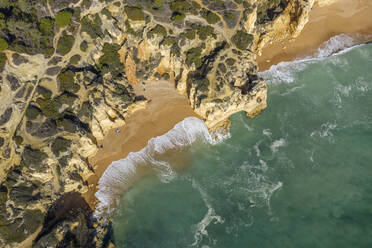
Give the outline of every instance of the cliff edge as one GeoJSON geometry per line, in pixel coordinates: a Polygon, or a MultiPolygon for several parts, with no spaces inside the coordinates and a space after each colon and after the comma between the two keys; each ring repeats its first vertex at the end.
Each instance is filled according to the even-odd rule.
{"type": "Polygon", "coordinates": [[[187,95],[191,106],[211,130],[227,126],[229,115],[244,110],[251,118],[266,107],[267,87],[265,82],[257,76],[256,56],[268,41],[297,36],[306,23],[315,0],[173,0],[53,0],[45,1],[3,0],[0,4],[0,216],[0,247],[68,247],[94,247],[94,229],[91,218],[91,210],[80,194],[89,190],[86,179],[95,172],[87,160],[97,152],[97,140],[102,139],[109,129],[125,125],[127,118],[137,110],[146,107],[147,99],[134,93],[132,85],[161,79],[173,82],[179,93],[187,95]]]}

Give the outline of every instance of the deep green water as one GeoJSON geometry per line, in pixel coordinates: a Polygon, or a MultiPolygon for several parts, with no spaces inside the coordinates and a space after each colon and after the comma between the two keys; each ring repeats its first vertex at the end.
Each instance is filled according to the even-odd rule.
{"type": "Polygon", "coordinates": [[[150,176],[135,184],[124,196],[114,218],[114,238],[117,247],[138,248],[173,248],[178,247],[225,248],[258,247],[303,248],[326,247],[349,248],[372,247],[372,45],[364,45],[326,59],[294,63],[282,67],[281,71],[286,73],[286,82],[279,79],[278,72],[264,74],[270,82],[267,110],[253,120],[240,113],[232,116],[231,137],[216,145],[198,142],[182,153],[189,159],[185,169],[176,171],[177,176],[165,182],[157,175],[150,176]]]}

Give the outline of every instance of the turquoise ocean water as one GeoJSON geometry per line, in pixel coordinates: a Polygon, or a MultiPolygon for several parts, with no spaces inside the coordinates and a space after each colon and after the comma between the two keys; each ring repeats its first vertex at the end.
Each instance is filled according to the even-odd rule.
{"type": "Polygon", "coordinates": [[[269,83],[268,108],[254,119],[249,119],[242,113],[235,114],[231,119],[230,137],[217,144],[212,145],[200,138],[187,148],[182,148],[182,166],[173,158],[163,158],[174,172],[162,174],[160,170],[134,184],[121,198],[113,219],[114,240],[117,248],[173,248],[177,247],[224,248],[260,247],[301,248],[328,247],[347,248],[372,247],[372,44],[355,47],[325,59],[312,59],[283,64],[261,74],[269,83]]]}

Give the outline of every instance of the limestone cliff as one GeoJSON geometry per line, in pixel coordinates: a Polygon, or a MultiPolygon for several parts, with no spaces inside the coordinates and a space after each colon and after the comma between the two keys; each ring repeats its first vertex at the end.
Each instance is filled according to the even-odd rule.
{"type": "Polygon", "coordinates": [[[192,107],[212,130],[226,125],[231,114],[242,110],[253,117],[266,107],[266,84],[257,75],[256,55],[265,44],[273,40],[298,35],[306,23],[315,0],[171,0],[83,0],[15,1],[5,0],[0,3],[0,205],[0,247],[25,246],[28,238],[35,232],[34,247],[92,246],[94,242],[92,237],[93,227],[89,217],[90,211],[80,194],[88,190],[85,179],[95,172],[87,160],[97,152],[96,139],[102,139],[109,129],[124,125],[127,117],[146,105],[144,97],[135,95],[131,85],[161,79],[172,80],[180,94],[186,94],[192,107]],[[74,200],[80,204],[73,205],[74,200]]]}

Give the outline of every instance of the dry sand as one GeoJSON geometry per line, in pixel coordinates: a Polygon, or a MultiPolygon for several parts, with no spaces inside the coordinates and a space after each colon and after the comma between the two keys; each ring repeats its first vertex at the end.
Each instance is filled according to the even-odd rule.
{"type": "Polygon", "coordinates": [[[271,65],[286,61],[290,61],[313,54],[321,44],[328,40],[332,37],[341,34],[346,34],[356,38],[360,43],[372,40],[372,0],[339,0],[332,4],[324,7],[315,6],[310,13],[310,17],[309,22],[298,37],[292,40],[285,40],[266,45],[262,52],[262,56],[257,57],[260,72],[269,69],[271,65]]]}
{"type": "Polygon", "coordinates": [[[98,142],[104,146],[98,152],[90,161],[95,170],[95,175],[89,178],[88,182],[90,186],[90,190],[83,196],[93,208],[96,200],[94,195],[98,181],[106,169],[112,162],[126,157],[131,152],[136,152],[145,147],[150,139],[164,134],[174,127],[173,126],[187,117],[194,116],[198,117],[193,111],[188,102],[188,99],[184,96],[179,94],[174,88],[174,83],[163,81],[158,81],[145,84],[145,86],[139,83],[134,86],[136,95],[144,95],[147,99],[151,101],[144,110],[140,110],[128,118],[125,126],[119,128],[120,132],[116,133],[111,129],[102,142],[98,142]]]}
{"type": "MultiPolygon", "coordinates": [[[[142,94],[151,101],[145,109],[137,112],[127,120],[126,125],[120,128],[120,133],[115,133],[113,129],[105,136],[104,140],[100,142],[103,146],[98,152],[90,161],[95,169],[96,174],[88,179],[90,189],[84,196],[92,208],[94,208],[96,201],[94,194],[97,190],[97,184],[99,179],[108,166],[114,161],[124,158],[131,152],[136,152],[145,147],[147,143],[151,138],[165,134],[168,131],[177,123],[190,116],[197,116],[190,107],[186,97],[178,94],[174,88],[174,84],[163,81],[146,83],[144,92],[144,86],[139,83],[134,86],[137,95],[142,94]]],[[[324,42],[336,35],[344,33],[353,35],[357,34],[372,35],[372,0],[339,0],[331,5],[323,7],[315,7],[311,13],[310,20],[299,37],[293,40],[286,40],[267,45],[263,50],[262,56],[257,57],[260,70],[266,70],[272,65],[284,61],[290,61],[299,57],[303,57],[312,53],[324,42]]]]}

